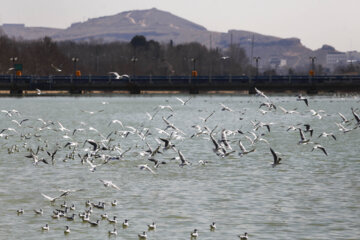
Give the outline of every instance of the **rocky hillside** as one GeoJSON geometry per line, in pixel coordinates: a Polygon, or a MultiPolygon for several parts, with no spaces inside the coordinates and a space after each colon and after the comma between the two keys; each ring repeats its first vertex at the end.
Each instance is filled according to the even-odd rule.
{"type": "Polygon", "coordinates": [[[152,39],[161,42],[169,42],[171,39],[175,44],[191,42],[199,42],[209,47],[226,49],[231,43],[238,44],[245,49],[249,57],[261,56],[260,64],[264,69],[272,63],[281,60],[289,68],[307,67],[309,60],[309,56],[319,56],[318,64],[325,64],[325,54],[336,50],[332,48],[325,48],[313,51],[302,45],[300,39],[294,38],[285,39],[246,31],[235,30],[231,30],[226,33],[209,31],[204,27],[177,16],[170,13],[153,8],[148,10],[137,10],[124,12],[111,16],[90,19],[84,22],[75,23],[66,29],[56,29],[37,27],[27,27],[17,24],[3,24],[2,31],[6,34],[11,37],[26,39],[36,39],[48,36],[57,41],[71,40],[76,41],[82,41],[95,40],[107,42],[116,41],[130,41],[134,35],[144,35],[148,40],[152,39]]]}

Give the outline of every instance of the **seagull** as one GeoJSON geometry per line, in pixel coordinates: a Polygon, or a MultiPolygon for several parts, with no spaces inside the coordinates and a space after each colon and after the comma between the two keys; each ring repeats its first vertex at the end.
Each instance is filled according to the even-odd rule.
{"type": "Polygon", "coordinates": [[[51,230],[50,229],[49,225],[47,224],[44,225],[46,226],[42,226],[42,230],[47,231],[51,230]]]}
{"type": "Polygon", "coordinates": [[[113,219],[111,219],[107,218],[108,222],[111,224],[116,224],[117,222],[117,216],[113,216],[113,219]]]}
{"type": "Polygon", "coordinates": [[[20,127],[21,127],[23,122],[30,120],[28,119],[24,119],[20,121],[20,123],[16,120],[15,119],[11,121],[15,123],[20,127]]]}
{"type": "Polygon", "coordinates": [[[109,230],[108,233],[110,235],[115,235],[116,237],[117,233],[117,229],[115,227],[113,231],[109,230]]]}
{"type": "Polygon", "coordinates": [[[114,188],[118,190],[119,190],[121,189],[110,181],[101,179],[98,180],[101,181],[105,187],[110,187],[114,188]]]}
{"type": "Polygon", "coordinates": [[[360,122],[360,118],[353,108],[351,108],[352,113],[356,121],[356,125],[357,123],[359,126],[360,122]]]}
{"type": "Polygon", "coordinates": [[[116,72],[109,72],[109,74],[111,74],[115,76],[115,79],[127,79],[130,77],[126,74],[121,75],[116,72]]]}
{"type": "Polygon", "coordinates": [[[297,113],[297,114],[300,112],[294,111],[297,109],[291,110],[287,110],[281,106],[278,107],[286,114],[292,114],[297,113]]]}
{"type": "Polygon", "coordinates": [[[99,224],[99,220],[99,219],[95,221],[97,222],[88,221],[91,226],[93,227],[97,227],[99,224]]]}
{"type": "Polygon", "coordinates": [[[154,222],[151,224],[146,225],[148,226],[148,230],[155,230],[156,228],[156,223],[154,222]]]}
{"type": "Polygon", "coordinates": [[[57,68],[54,64],[51,64],[51,67],[54,68],[55,71],[58,72],[62,72],[62,68],[61,70],[58,66],[57,68]]]}
{"type": "Polygon", "coordinates": [[[125,228],[127,228],[129,225],[129,220],[127,219],[126,218],[122,224],[122,227],[125,228]]]}
{"type": "Polygon", "coordinates": [[[206,118],[201,118],[200,116],[200,118],[203,122],[207,122],[208,119],[212,116],[213,116],[214,112],[215,114],[215,109],[211,114],[210,112],[210,116],[209,114],[206,118]]]}
{"type": "Polygon", "coordinates": [[[163,109],[169,109],[172,113],[173,111],[173,110],[171,106],[169,105],[158,105],[158,108],[163,109]]]}
{"type": "Polygon", "coordinates": [[[311,151],[314,151],[316,149],[320,149],[322,151],[324,151],[322,152],[326,155],[328,155],[325,148],[321,145],[319,144],[315,144],[317,145],[314,145],[311,151]]]}
{"type": "Polygon", "coordinates": [[[18,209],[17,212],[18,216],[19,215],[24,213],[24,209],[20,208],[22,209],[18,209]]]}
{"type": "Polygon", "coordinates": [[[336,138],[334,134],[332,133],[328,133],[325,132],[321,133],[318,137],[318,138],[322,137],[326,137],[331,136],[335,141],[336,139],[336,138]]]}
{"type": "Polygon", "coordinates": [[[41,95],[42,94],[41,90],[37,88],[38,89],[34,89],[37,91],[37,95],[41,95]]]}
{"type": "Polygon", "coordinates": [[[41,194],[44,198],[48,199],[48,200],[53,203],[57,200],[55,199],[59,199],[59,198],[67,195],[69,193],[65,192],[60,195],[56,197],[51,197],[46,195],[42,193],[41,194]]]}
{"type": "Polygon", "coordinates": [[[109,126],[113,123],[118,123],[123,129],[123,125],[121,121],[119,120],[115,120],[117,119],[113,120],[107,125],[109,126]]]}
{"type": "Polygon", "coordinates": [[[248,238],[248,233],[246,232],[245,231],[244,235],[239,235],[237,236],[241,239],[239,240],[247,240],[248,238]]]}
{"type": "Polygon", "coordinates": [[[138,234],[139,239],[147,239],[147,235],[145,231],[142,233],[138,234]]]}
{"type": "Polygon", "coordinates": [[[148,117],[150,121],[154,119],[154,118],[160,110],[159,110],[155,111],[155,112],[152,116],[150,113],[146,112],[146,114],[148,117]]]}
{"type": "Polygon", "coordinates": [[[70,233],[70,229],[69,226],[65,226],[64,234],[69,234],[70,233]]]}
{"type": "Polygon", "coordinates": [[[313,134],[313,130],[310,126],[310,124],[304,124],[305,128],[304,132],[307,133],[305,132],[310,132],[310,133],[311,138],[313,134]]]}
{"type": "Polygon", "coordinates": [[[35,209],[34,210],[35,214],[40,215],[44,214],[43,213],[43,209],[40,208],[39,210],[35,209]]]}
{"type": "Polygon", "coordinates": [[[142,170],[147,170],[153,174],[157,174],[146,164],[142,164],[144,165],[138,165],[138,167],[142,170]]]}
{"type": "Polygon", "coordinates": [[[214,221],[211,225],[210,223],[210,229],[211,231],[215,231],[216,227],[216,223],[214,221]]]}
{"type": "Polygon", "coordinates": [[[191,163],[186,160],[183,155],[180,151],[181,150],[178,150],[178,154],[181,161],[182,162],[178,165],[182,167],[186,165],[191,165],[191,163]]]}
{"type": "Polygon", "coordinates": [[[227,106],[226,106],[222,103],[219,104],[222,106],[221,112],[222,111],[226,111],[233,112],[233,110],[227,106]]]}
{"type": "Polygon", "coordinates": [[[268,100],[270,99],[263,93],[263,92],[259,90],[255,87],[255,92],[256,90],[257,95],[259,95],[263,97],[268,100]]]}
{"type": "Polygon", "coordinates": [[[300,144],[305,144],[309,143],[310,140],[305,138],[304,134],[301,128],[299,128],[300,138],[302,139],[297,143],[300,144]]]}
{"type": "Polygon", "coordinates": [[[197,238],[198,236],[198,230],[196,229],[195,228],[193,232],[191,232],[191,235],[190,233],[191,238],[197,238]]]}
{"type": "Polygon", "coordinates": [[[306,105],[307,107],[308,105],[308,99],[303,97],[300,93],[297,98],[297,101],[304,101],[306,105]]]}
{"type": "Polygon", "coordinates": [[[273,156],[274,160],[273,164],[272,165],[273,168],[277,166],[275,165],[281,164],[280,161],[283,160],[279,157],[277,155],[273,150],[271,147],[270,150],[273,156]]]}
{"type": "Polygon", "coordinates": [[[186,105],[188,101],[192,99],[192,97],[191,97],[186,100],[185,101],[180,98],[176,97],[176,99],[180,101],[182,104],[182,105],[186,105]]]}
{"type": "Polygon", "coordinates": [[[160,161],[153,158],[151,158],[147,159],[155,164],[154,167],[154,168],[158,168],[160,165],[161,164],[166,164],[166,162],[164,161],[160,161]]]}
{"type": "Polygon", "coordinates": [[[241,152],[239,152],[239,156],[242,156],[255,151],[255,148],[251,150],[247,151],[245,147],[243,145],[240,139],[239,142],[239,146],[241,150],[241,152]]]}
{"type": "Polygon", "coordinates": [[[342,120],[342,123],[349,123],[350,122],[344,115],[339,112],[338,113],[342,120]]]}

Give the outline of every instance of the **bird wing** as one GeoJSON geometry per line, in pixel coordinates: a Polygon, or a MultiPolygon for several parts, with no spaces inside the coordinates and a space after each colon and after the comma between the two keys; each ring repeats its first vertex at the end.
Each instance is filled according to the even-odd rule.
{"type": "Polygon", "coordinates": [[[273,156],[274,160],[274,164],[277,164],[278,162],[278,158],[276,154],[271,147],[270,150],[273,156]]]}

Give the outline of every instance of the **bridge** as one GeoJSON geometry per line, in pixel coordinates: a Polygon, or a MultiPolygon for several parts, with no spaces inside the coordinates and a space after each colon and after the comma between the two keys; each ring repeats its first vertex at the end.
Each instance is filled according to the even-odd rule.
{"type": "Polygon", "coordinates": [[[254,93],[254,87],[267,91],[281,92],[290,91],[296,92],[301,91],[305,91],[309,93],[325,92],[354,91],[360,91],[360,75],[299,76],[204,76],[135,76],[118,79],[114,76],[75,76],[71,75],[65,76],[31,76],[0,75],[0,91],[13,95],[20,95],[38,89],[44,91],[56,93],[60,91],[64,91],[73,94],[80,94],[88,92],[118,92],[123,91],[135,94],[150,91],[162,92],[169,91],[173,91],[186,92],[194,94],[221,91],[246,91],[250,93],[254,93]]]}

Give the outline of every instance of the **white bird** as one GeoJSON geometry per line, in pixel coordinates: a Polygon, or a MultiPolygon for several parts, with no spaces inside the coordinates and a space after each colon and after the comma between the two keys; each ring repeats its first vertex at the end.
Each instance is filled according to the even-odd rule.
{"type": "Polygon", "coordinates": [[[299,128],[300,138],[302,139],[297,143],[300,144],[305,144],[309,143],[310,140],[308,138],[307,140],[301,128],[299,128]]]}
{"type": "Polygon", "coordinates": [[[142,233],[138,234],[139,239],[147,239],[147,235],[145,231],[142,233]]]}
{"type": "Polygon", "coordinates": [[[182,105],[186,105],[188,101],[192,99],[192,97],[191,97],[186,100],[185,101],[180,98],[176,97],[176,99],[182,103],[182,105]]]}
{"type": "Polygon", "coordinates": [[[195,228],[193,232],[191,232],[191,235],[190,233],[191,238],[197,238],[198,236],[198,230],[196,229],[195,228]]]}
{"type": "Polygon", "coordinates": [[[109,74],[113,74],[115,77],[115,79],[128,79],[129,77],[129,75],[125,74],[121,75],[116,72],[109,72],[109,74]]]}
{"type": "Polygon", "coordinates": [[[153,174],[157,174],[146,164],[142,164],[144,165],[138,165],[138,167],[142,170],[147,170],[153,174]]]}
{"type": "Polygon", "coordinates": [[[248,238],[248,233],[246,232],[245,231],[244,235],[239,235],[237,236],[241,239],[239,240],[247,240],[248,238]]]}
{"type": "Polygon", "coordinates": [[[114,188],[118,190],[120,190],[120,188],[111,181],[100,179],[98,180],[101,181],[105,187],[110,187],[114,188]]]}
{"type": "Polygon", "coordinates": [[[70,233],[70,229],[69,226],[65,226],[64,234],[69,234],[70,233]]]}
{"type": "Polygon", "coordinates": [[[121,121],[119,120],[115,120],[117,119],[113,120],[107,125],[109,126],[114,123],[118,123],[123,129],[123,125],[121,121]]]}
{"type": "Polygon", "coordinates": [[[243,145],[240,139],[239,142],[239,146],[241,150],[241,152],[239,152],[239,156],[242,156],[255,151],[255,148],[251,150],[247,151],[245,147],[243,145]]]}
{"type": "Polygon", "coordinates": [[[46,231],[50,230],[50,228],[48,224],[44,225],[46,226],[42,226],[42,230],[46,231]]]}
{"type": "Polygon", "coordinates": [[[58,199],[63,196],[65,196],[69,193],[65,192],[60,195],[56,197],[51,197],[46,195],[42,193],[40,194],[45,198],[49,200],[49,201],[53,203],[54,201],[55,203],[56,199],[58,199]]]}
{"type": "Polygon", "coordinates": [[[35,214],[42,215],[43,213],[43,209],[40,208],[39,210],[35,209],[34,210],[35,214]]]}
{"type": "Polygon", "coordinates": [[[326,155],[328,155],[325,148],[321,145],[319,144],[315,144],[317,145],[314,145],[311,151],[314,151],[316,149],[320,149],[322,151],[324,151],[322,152],[326,155]]]}
{"type": "Polygon", "coordinates": [[[299,94],[297,100],[298,101],[304,101],[306,105],[307,107],[308,105],[308,99],[303,97],[303,96],[299,94]]]}
{"type": "Polygon", "coordinates": [[[216,227],[216,223],[214,221],[211,225],[210,223],[210,229],[211,231],[215,231],[216,227]]]}
{"type": "Polygon", "coordinates": [[[191,165],[191,163],[187,161],[183,155],[180,151],[181,150],[178,150],[178,154],[181,161],[182,162],[178,165],[182,167],[186,165],[191,165]]]}
{"type": "Polygon", "coordinates": [[[109,230],[108,233],[109,235],[113,235],[116,236],[117,234],[117,230],[115,227],[113,231],[109,230]]]}
{"type": "Polygon", "coordinates": [[[154,222],[151,224],[149,224],[147,225],[149,230],[155,230],[156,228],[156,223],[154,222]]]}
{"type": "Polygon", "coordinates": [[[51,67],[55,69],[55,71],[60,72],[62,72],[62,68],[61,70],[58,66],[57,68],[54,64],[51,64],[51,67]]]}

